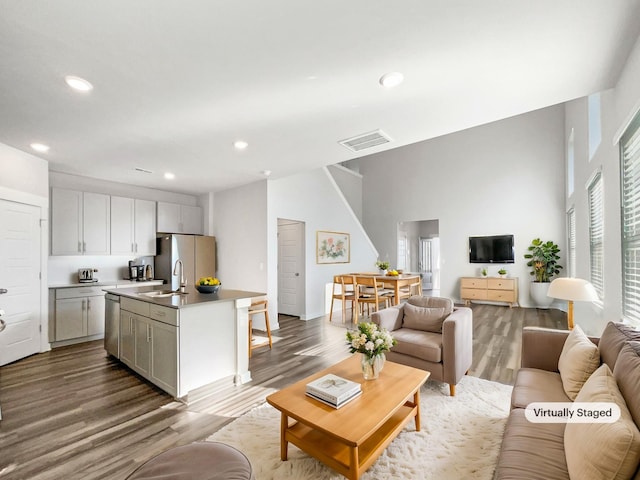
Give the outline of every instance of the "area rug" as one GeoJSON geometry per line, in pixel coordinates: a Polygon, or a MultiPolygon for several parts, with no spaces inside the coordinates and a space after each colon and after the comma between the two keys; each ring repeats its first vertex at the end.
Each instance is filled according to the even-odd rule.
{"type": "MultiPolygon", "coordinates": [[[[491,480],[494,471],[510,404],[511,386],[467,376],[456,386],[456,397],[448,396],[448,385],[430,380],[421,390],[422,427],[420,432],[415,431],[414,423],[410,422],[372,466],[361,476],[361,480],[402,479],[437,479],[441,480],[469,478],[491,480]]],[[[236,447],[245,453],[253,465],[257,480],[277,480],[284,479],[307,480],[340,480],[345,478],[289,443],[288,461],[280,461],[279,440],[280,413],[266,403],[253,409],[211,436],[206,440],[223,442],[236,447]]]]}

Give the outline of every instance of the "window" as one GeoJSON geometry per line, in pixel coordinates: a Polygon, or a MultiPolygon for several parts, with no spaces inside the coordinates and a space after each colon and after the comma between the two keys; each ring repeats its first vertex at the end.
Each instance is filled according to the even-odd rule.
{"type": "Polygon", "coordinates": [[[398,239],[398,251],[397,268],[403,270],[407,269],[407,259],[408,255],[407,242],[407,237],[405,233],[401,233],[398,239]]]}
{"type": "Polygon", "coordinates": [[[589,217],[590,262],[590,279],[598,294],[601,301],[603,298],[603,257],[604,251],[603,247],[604,233],[603,204],[603,196],[602,175],[599,170],[593,178],[588,187],[589,217]]]}
{"type": "Polygon", "coordinates": [[[620,140],[621,182],[621,218],[623,293],[623,317],[635,325],[640,325],[640,114],[638,114],[620,140]]]}
{"type": "Polygon", "coordinates": [[[568,243],[567,241],[568,249],[568,272],[570,277],[576,277],[576,234],[575,215],[575,211],[572,207],[567,213],[567,225],[568,243]]]}
{"type": "Polygon", "coordinates": [[[588,97],[588,113],[589,157],[589,162],[593,158],[601,142],[602,137],[601,128],[601,102],[600,93],[596,93],[588,97]]]}
{"type": "Polygon", "coordinates": [[[575,165],[574,134],[574,130],[572,129],[568,140],[567,153],[567,197],[569,197],[573,194],[574,190],[574,175],[575,165]]]}

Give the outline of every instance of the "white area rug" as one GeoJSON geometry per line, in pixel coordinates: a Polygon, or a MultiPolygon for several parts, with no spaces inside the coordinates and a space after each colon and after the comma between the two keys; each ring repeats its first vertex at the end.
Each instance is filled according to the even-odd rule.
{"type": "MultiPolygon", "coordinates": [[[[512,387],[468,376],[457,385],[455,397],[448,397],[448,385],[430,381],[421,390],[422,430],[415,432],[414,422],[410,422],[361,479],[366,480],[397,479],[436,479],[440,480],[477,479],[491,480],[495,466],[509,409],[512,387]]],[[[255,408],[211,436],[208,440],[227,443],[243,451],[251,461],[255,471],[257,480],[287,479],[304,480],[337,480],[345,478],[289,443],[289,453],[287,462],[280,461],[279,442],[280,413],[267,403],[255,408]]]]}

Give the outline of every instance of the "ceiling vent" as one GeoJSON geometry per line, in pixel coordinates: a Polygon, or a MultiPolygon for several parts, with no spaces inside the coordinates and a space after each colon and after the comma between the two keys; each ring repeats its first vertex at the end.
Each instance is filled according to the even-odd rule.
{"type": "Polygon", "coordinates": [[[381,130],[377,130],[375,131],[363,134],[347,139],[339,141],[340,144],[352,151],[357,152],[380,145],[388,143],[393,140],[381,130]]]}

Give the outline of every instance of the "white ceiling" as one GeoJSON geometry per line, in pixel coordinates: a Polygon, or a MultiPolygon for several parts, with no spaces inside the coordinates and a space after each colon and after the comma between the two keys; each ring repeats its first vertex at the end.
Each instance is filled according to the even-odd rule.
{"type": "Polygon", "coordinates": [[[338,144],[339,140],[381,128],[394,141],[364,152],[374,153],[577,98],[613,86],[640,31],[640,0],[339,0],[0,0],[0,142],[49,160],[51,170],[191,194],[221,190],[262,179],[262,170],[272,170],[272,179],[361,156],[338,144]],[[79,75],[94,84],[93,92],[82,95],[71,90],[63,81],[65,75],[79,75]],[[378,83],[379,76],[392,70],[404,73],[405,82],[394,89],[383,89],[378,83]],[[51,145],[48,154],[37,154],[28,147],[33,141],[51,145]],[[250,143],[242,153],[232,147],[237,138],[250,143]],[[162,178],[165,171],[176,173],[172,182],[162,178]],[[135,167],[151,170],[152,174],[136,172],[135,167]]]}

